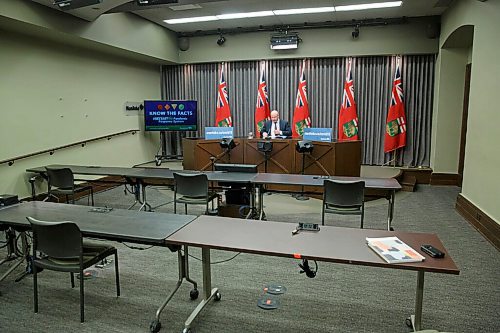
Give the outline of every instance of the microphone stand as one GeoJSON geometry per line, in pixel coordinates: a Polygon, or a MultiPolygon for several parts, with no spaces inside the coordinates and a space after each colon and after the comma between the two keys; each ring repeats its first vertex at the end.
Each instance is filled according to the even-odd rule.
{"type": "MultiPolygon", "coordinates": [[[[297,201],[298,200],[303,201],[309,200],[309,197],[305,196],[304,193],[304,185],[302,185],[301,189],[301,193],[295,197],[297,201]]],[[[302,169],[301,174],[304,175],[305,167],[305,153],[302,153],[302,169]]]]}
{"type": "MultiPolygon", "coordinates": [[[[213,215],[211,216],[218,215],[218,209],[214,209],[213,206],[213,200],[212,202],[212,208],[208,213],[208,215],[213,215]]],[[[210,157],[211,165],[211,171],[213,172],[215,171],[214,166],[216,159],[216,157],[212,156],[210,157]]],[[[214,191],[213,181],[211,181],[210,184],[210,191],[214,191]]],[[[219,207],[219,198],[221,197],[217,197],[218,203],[217,203],[219,207]]]]}

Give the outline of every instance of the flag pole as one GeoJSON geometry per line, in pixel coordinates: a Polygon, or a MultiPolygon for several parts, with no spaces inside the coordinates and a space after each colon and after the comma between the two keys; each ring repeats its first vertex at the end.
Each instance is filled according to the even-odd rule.
{"type": "Polygon", "coordinates": [[[393,150],[392,153],[392,159],[391,159],[388,161],[382,164],[382,166],[390,166],[392,163],[394,168],[395,166],[396,154],[396,150],[393,150]]]}

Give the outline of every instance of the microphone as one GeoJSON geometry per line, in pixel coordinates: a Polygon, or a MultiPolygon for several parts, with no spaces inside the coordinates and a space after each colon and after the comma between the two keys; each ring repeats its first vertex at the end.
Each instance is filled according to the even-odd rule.
{"type": "Polygon", "coordinates": [[[303,273],[305,273],[308,278],[313,278],[316,276],[318,267],[318,266],[315,260],[315,270],[312,270],[310,267],[307,259],[303,259],[301,264],[297,265],[303,270],[300,271],[301,275],[303,273]]]}

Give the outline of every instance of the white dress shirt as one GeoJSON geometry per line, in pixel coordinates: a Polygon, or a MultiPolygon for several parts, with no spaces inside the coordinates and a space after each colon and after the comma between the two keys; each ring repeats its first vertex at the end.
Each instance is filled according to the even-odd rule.
{"type": "Polygon", "coordinates": [[[279,121],[277,122],[273,122],[271,128],[271,138],[274,139],[276,138],[275,130],[280,130],[279,121]]]}

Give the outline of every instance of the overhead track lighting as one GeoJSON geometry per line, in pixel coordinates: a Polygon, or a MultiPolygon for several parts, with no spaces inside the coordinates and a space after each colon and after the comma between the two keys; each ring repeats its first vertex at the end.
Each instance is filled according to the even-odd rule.
{"type": "MultiPolygon", "coordinates": [[[[174,19],[166,19],[163,21],[169,24],[174,24],[196,22],[219,20],[236,19],[260,17],[302,14],[307,14],[324,13],[340,11],[350,11],[398,7],[402,5],[402,1],[387,1],[389,2],[384,2],[364,4],[359,4],[338,6],[303,8],[285,9],[251,12],[247,12],[224,14],[210,16],[186,18],[174,19]]],[[[137,0],[139,5],[151,5],[171,2],[173,0],[137,0]]]]}

